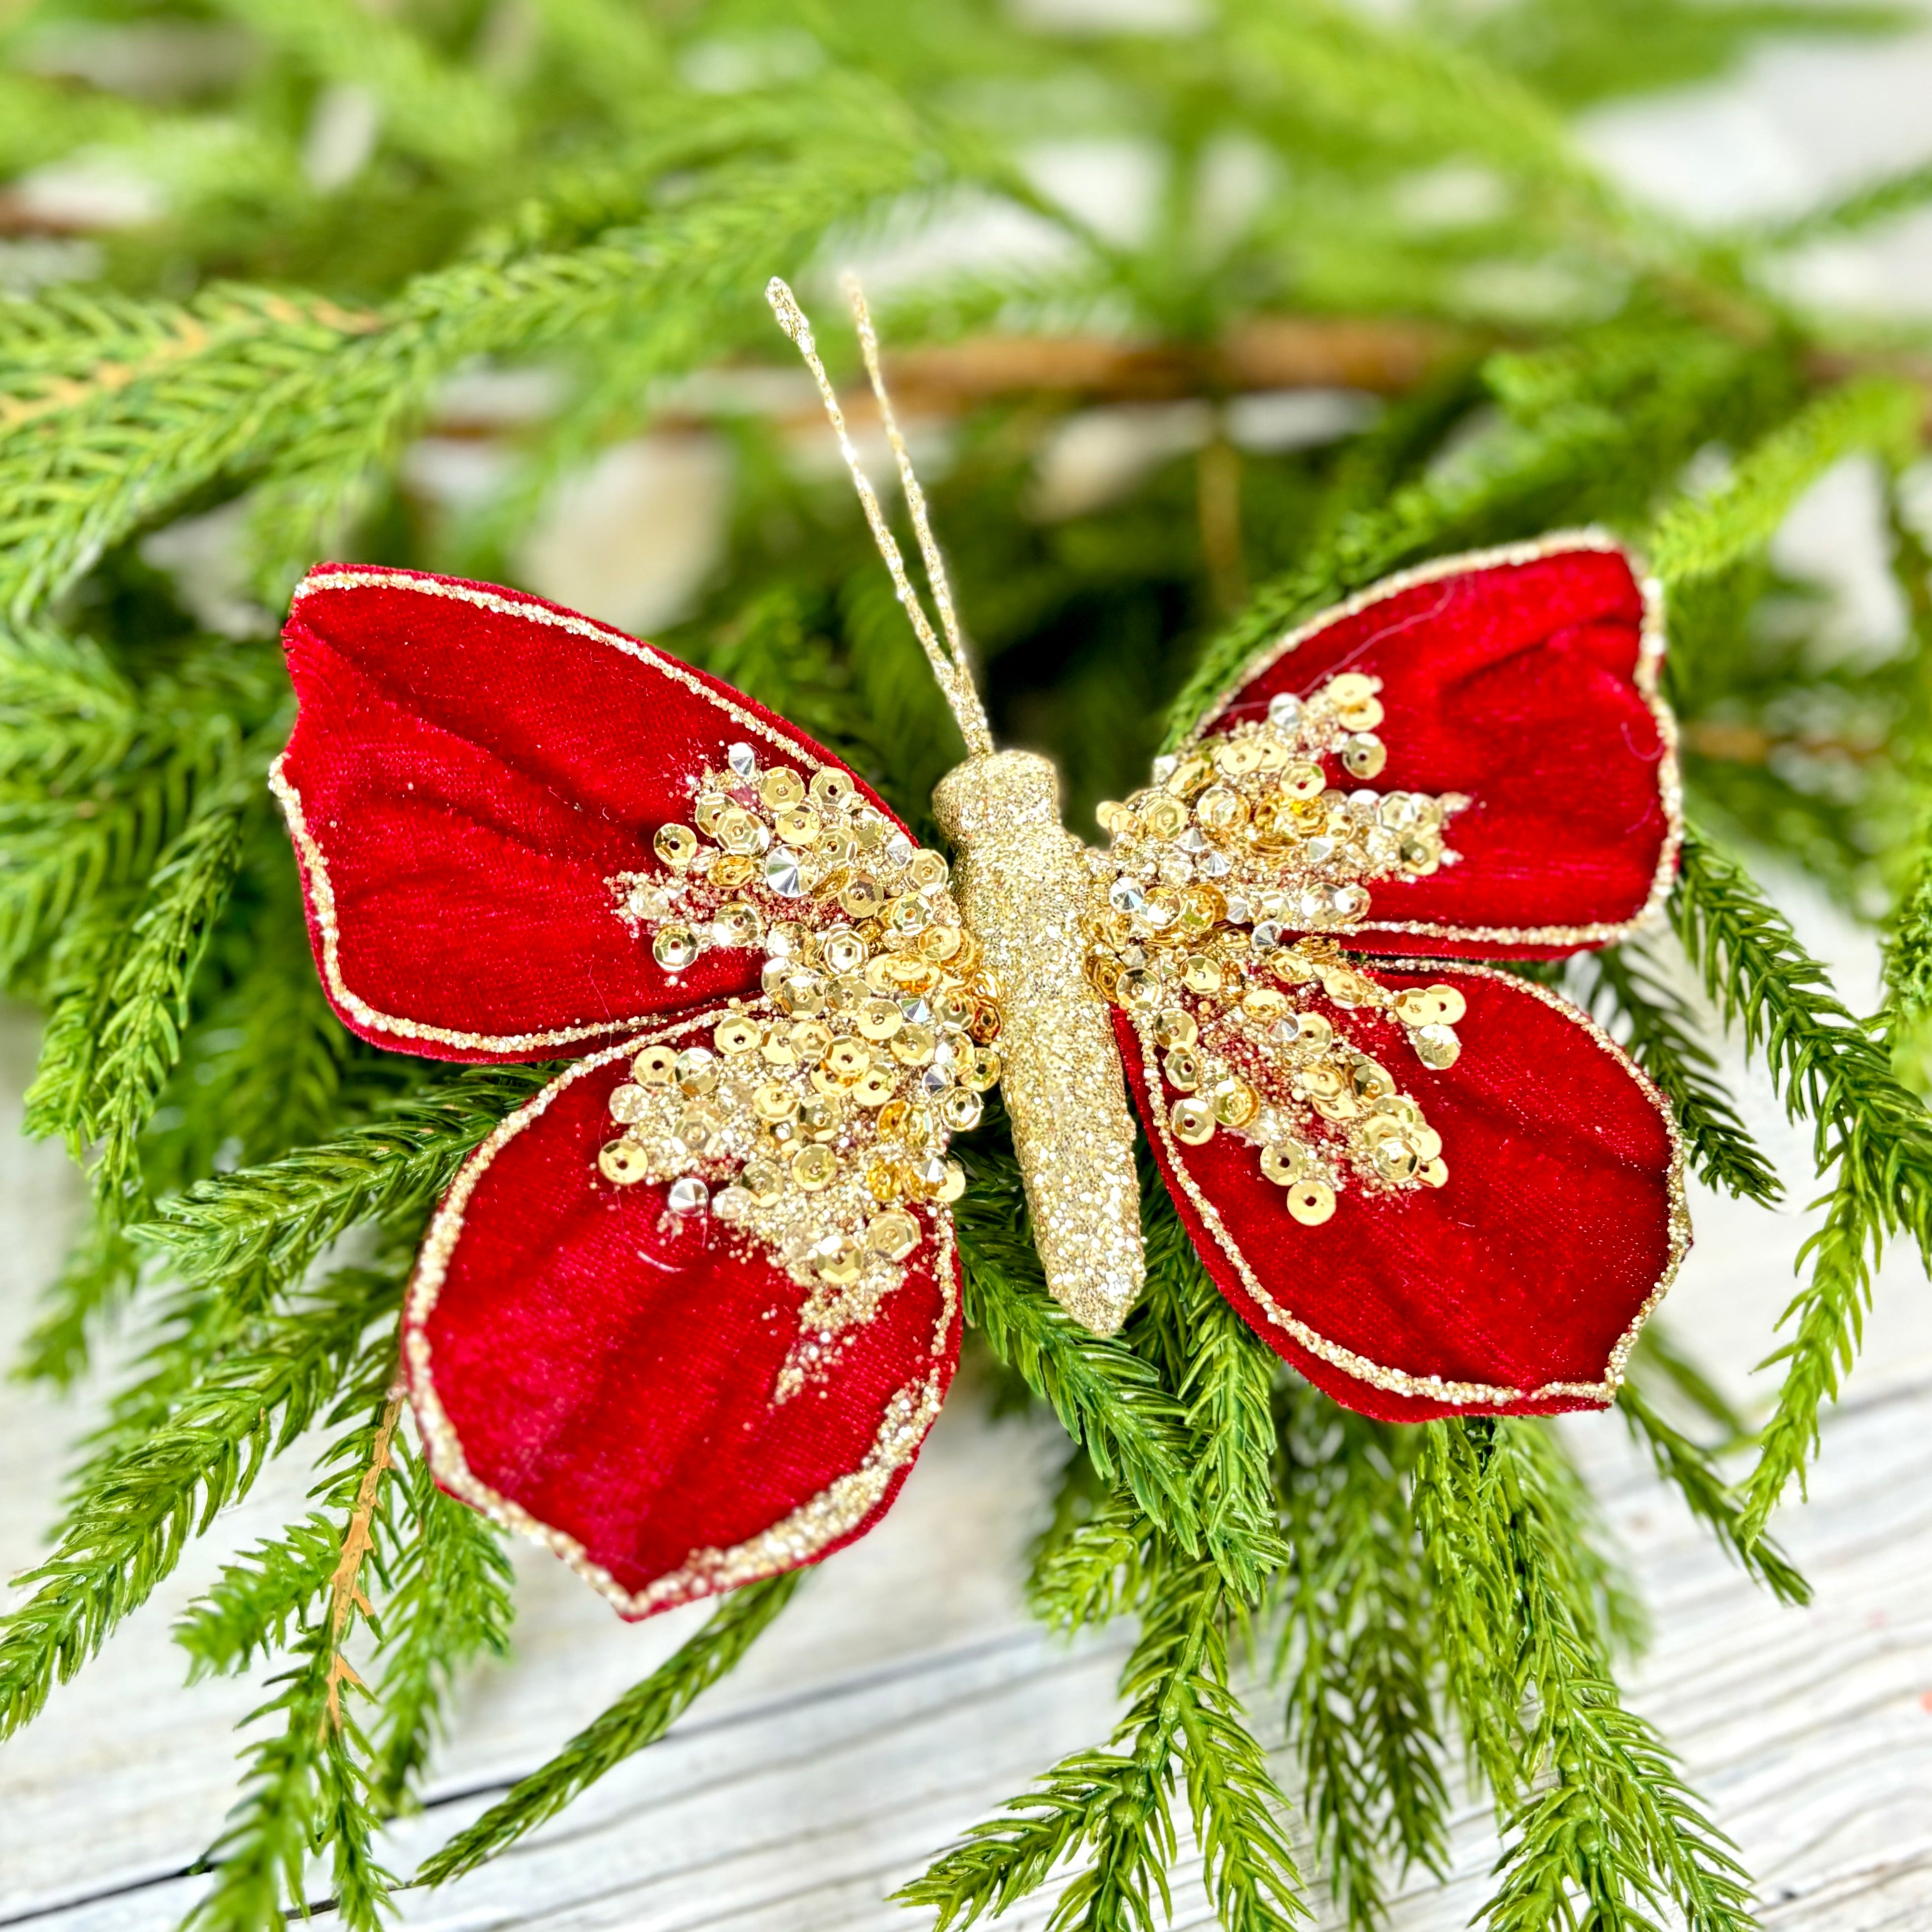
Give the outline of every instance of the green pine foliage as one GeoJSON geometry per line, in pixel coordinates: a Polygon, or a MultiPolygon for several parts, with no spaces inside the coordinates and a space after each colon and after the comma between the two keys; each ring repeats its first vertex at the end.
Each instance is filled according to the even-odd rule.
{"type": "MultiPolygon", "coordinates": [[[[39,1712],[226,1504],[310,1430],[329,1432],[308,1506],[220,1571],[176,1631],[193,1677],[263,1671],[239,1802],[210,1851],[198,1932],[262,1932],[308,1907],[320,1881],[358,1928],[390,1910],[385,1822],[418,1800],[466,1676],[508,1642],[512,1602],[497,1532],[438,1490],[392,1417],[397,1310],[411,1254],[437,1193],[483,1136],[554,1070],[438,1067],[350,1038],[316,983],[268,762],[292,704],[266,615],[320,555],[514,579],[560,482],[654,426],[703,434],[728,451],[734,476],[725,550],[688,617],[658,638],[794,719],[861,770],[928,836],[928,794],[957,752],[950,723],[843,490],[796,461],[796,375],[761,301],[767,278],[797,278],[820,308],[827,271],[890,251],[930,223],[984,218],[1034,238],[1016,255],[916,250],[874,304],[889,346],[920,351],[920,416],[944,431],[931,492],[1001,734],[1050,751],[1072,823],[1131,787],[1250,655],[1284,628],[1390,572],[1456,549],[1598,521],[1638,544],[1664,584],[1694,824],[1672,912],[1658,934],[1540,968],[1624,1040],[1673,1111],[1707,1186],[1760,1203],[1781,1178],[1754,1143],[1714,1052],[1714,1016],[1809,1124],[1823,1195],[1754,1430],[1654,1327],[1634,1353],[1621,1412],[1637,1449],[1723,1549],[1780,1600],[1802,1603],[1804,1582],[1770,1533],[1856,1357],[1874,1268],[1892,1246],[1932,1249],[1932,570],[1924,494],[1923,344],[1902,330],[1795,304],[1783,273],[1792,253],[1932,200],[1922,167],[1774,225],[1694,235],[1629,201],[1582,156],[1567,122],[1606,97],[1722,74],[1766,34],[1885,34],[1891,10],[1804,0],[1423,0],[1400,25],[1338,0],[1222,0],[1166,34],[1028,26],[997,0],[548,0],[513,10],[415,0],[34,0],[0,22],[0,182],[104,153],[154,190],[140,218],[74,238],[0,240],[0,983],[46,1016],[30,1131],[64,1139],[93,1180],[92,1208],[17,1372],[62,1387],[106,1375],[113,1390],[19,1608],[0,1623],[0,1732],[39,1712]],[[1877,477],[1907,634],[1889,652],[1828,649],[1817,589],[1772,567],[1767,542],[1811,484],[1851,458],[1877,477]],[[1083,407],[1191,399],[1204,443],[1057,508],[1043,486],[1059,435],[1083,407]],[[1853,1013],[1755,879],[1794,868],[1883,933],[1882,1007],[1853,1013]],[[226,53],[185,86],[140,98],[62,70],[58,49],[88,36],[183,26],[226,53]],[[1034,166],[1041,132],[1140,144],[1158,184],[1138,224],[1091,220],[1034,166]],[[1276,383],[1376,393],[1354,428],[1304,446],[1243,428],[1240,391],[1276,383]],[[492,494],[448,500],[411,465],[423,434],[487,441],[501,476],[492,494]],[[492,428],[452,415],[452,378],[540,377],[541,405],[492,428]],[[1316,326],[1312,367],[1254,375],[1253,346],[1280,319],[1316,326]],[[223,598],[152,539],[230,532],[223,598]],[[1047,338],[1033,376],[986,376],[988,335],[1047,338]]],[[[1642,1618],[1549,1426],[1528,1421],[1417,1428],[1337,1409],[1263,1350],[1215,1291],[1150,1175],[1148,1294],[1120,1336],[1101,1340],[1046,1294],[998,1108],[963,1150],[973,1183],[958,1216],[979,1382],[1058,1418],[1069,1438],[1029,1602],[1069,1633],[1133,1618],[1121,1718],[970,1829],[902,1895],[942,1926],[1054,1889],[1055,1932],[1148,1932],[1162,1922],[1184,1847],[1230,1932],[1281,1928],[1323,1889],[1352,1932],[1374,1932],[1404,1876],[1446,1868],[1451,1773],[1460,1760],[1494,1798],[1505,1842],[1483,1922],[1492,1932],[1749,1923],[1748,1883],[1657,1732],[1622,1703],[1614,1672],[1642,1618]]],[[[418,1875],[441,1882],[511,1845],[661,1736],[729,1670],[799,1587],[752,1586],[418,1875]]]]}

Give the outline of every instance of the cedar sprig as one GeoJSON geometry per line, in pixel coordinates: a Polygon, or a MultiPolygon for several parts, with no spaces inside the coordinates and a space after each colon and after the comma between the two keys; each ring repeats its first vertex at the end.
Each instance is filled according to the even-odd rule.
{"type": "Polygon", "coordinates": [[[0,1736],[11,1733],[38,1712],[56,1682],[70,1679],[119,1622],[175,1568],[190,1538],[205,1532],[223,1505],[248,1493],[268,1456],[280,1453],[362,1378],[393,1351],[393,1342],[368,1340],[371,1324],[394,1310],[401,1286],[395,1273],[351,1268],[338,1270],[286,1307],[260,1320],[254,1344],[224,1356],[173,1402],[154,1426],[115,1439],[90,1470],[64,1516],[52,1555],[19,1580],[30,1594],[0,1622],[0,1736]]]}
{"type": "Polygon", "coordinates": [[[1642,943],[1628,943],[1581,957],[1585,1001],[1601,1016],[1622,1019],[1623,1044],[1669,1102],[1697,1173],[1707,1185],[1769,1207],[1778,1204],[1784,1190],[1775,1170],[1750,1137],[1730,1096],[1718,1082],[1716,1058],[1700,1035],[1697,1017],[1642,943]]]}
{"type": "Polygon", "coordinates": [[[1819,1416],[1855,1360],[1870,1296],[1871,1270],[1887,1239],[1903,1234],[1932,1263],[1932,1116],[1894,1076],[1887,1048],[1831,992],[1826,969],[1802,946],[1786,917],[1770,905],[1738,862],[1694,830],[1686,838],[1680,879],[1670,903],[1677,930],[1721,1014],[1738,1028],[1748,1051],[1761,1054],[1791,1116],[1813,1122],[1815,1165],[1830,1184],[1823,1223],[1800,1248],[1799,1262],[1811,1262],[1810,1277],[1780,1318],[1790,1336],[1768,1360],[1787,1364],[1774,1412],[1762,1431],[1740,1532],[1747,1543],[1758,1538],[1786,1484],[1799,1478],[1818,1442],[1819,1416]]]}
{"type": "Polygon", "coordinates": [[[722,1601],[703,1628],[666,1662],[610,1706],[544,1766],[521,1780],[480,1819],[427,1859],[416,1876],[420,1882],[440,1885],[471,1870],[552,1817],[580,1792],[628,1757],[662,1736],[698,1695],[731,1670],[790,1601],[806,1574],[795,1570],[738,1588],[722,1601]]]}

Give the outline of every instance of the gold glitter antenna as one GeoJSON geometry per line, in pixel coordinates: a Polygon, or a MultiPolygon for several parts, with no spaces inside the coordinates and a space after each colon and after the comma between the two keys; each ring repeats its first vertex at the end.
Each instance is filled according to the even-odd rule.
{"type": "Polygon", "coordinates": [[[853,314],[868,373],[897,467],[944,636],[937,634],[906,569],[902,554],[850,436],[836,394],[819,357],[809,322],[786,283],[776,277],[767,284],[766,298],[781,326],[799,350],[814,377],[879,551],[967,745],[973,755],[988,755],[995,749],[961,632],[941,554],[932,531],[927,508],[884,380],[875,333],[857,278],[848,274],[841,284],[853,314]]]}
{"type": "Polygon", "coordinates": [[[940,617],[938,632],[926,613],[848,432],[836,394],[818,357],[808,322],[783,280],[772,279],[766,298],[813,374],[880,554],[965,740],[969,757],[940,780],[932,797],[935,817],[956,847],[960,903],[993,980],[1002,1017],[1000,1084],[1048,1289],[1071,1315],[1099,1334],[1119,1328],[1145,1278],[1132,1126],[1109,1010],[1087,976],[1082,919],[1093,908],[1096,884],[1082,846],[1060,824],[1058,775],[1049,760],[1033,752],[997,750],[971,672],[940,550],[882,376],[875,333],[859,285],[848,275],[843,283],[940,617]]]}

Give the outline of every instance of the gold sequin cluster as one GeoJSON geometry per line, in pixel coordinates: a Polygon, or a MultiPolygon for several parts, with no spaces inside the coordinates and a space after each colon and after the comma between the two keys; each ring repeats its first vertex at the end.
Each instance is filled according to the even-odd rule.
{"type": "Polygon", "coordinates": [[[1166,944],[1207,932],[1223,920],[1266,931],[1305,932],[1360,924],[1370,910],[1369,880],[1425,878],[1456,857],[1443,844],[1445,822],[1468,802],[1460,796],[1340,789],[1329,784],[1322,760],[1331,756],[1355,779],[1372,779],[1384,769],[1387,750],[1374,729],[1383,717],[1377,679],[1345,672],[1306,700],[1281,693],[1270,700],[1265,719],[1247,721],[1156,762],[1154,785],[1098,810],[1100,824],[1112,836],[1110,902],[1117,940],[1166,944]]]}
{"type": "Polygon", "coordinates": [[[1376,680],[1345,672],[1304,700],[1283,693],[1270,700],[1266,719],[1244,723],[1156,764],[1154,785],[1099,813],[1112,849],[1095,856],[1096,898],[1088,920],[1089,975],[1101,994],[1128,1011],[1162,1075],[1174,1138],[1196,1146],[1223,1131],[1256,1147],[1264,1174],[1285,1190],[1288,1212],[1305,1226],[1327,1221],[1350,1176],[1371,1192],[1445,1184],[1441,1138],[1382,1061],[1358,1046],[1331,1016],[1356,1010],[1387,1016],[1424,1065],[1446,1068],[1458,1057],[1463,995],[1447,984],[1392,992],[1352,965],[1320,928],[1359,923],[1370,906],[1366,879],[1424,878],[1455,857],[1443,844],[1443,826],[1466,799],[1330,786],[1322,760],[1334,757],[1352,777],[1373,778],[1385,763],[1376,680]],[[1318,993],[1329,1012],[1304,1003],[1318,993]]]}
{"type": "Polygon", "coordinates": [[[654,955],[674,974],[712,947],[762,950],[762,998],[731,1005],[683,1043],[645,1046],[609,1103],[620,1132],[601,1150],[600,1169],[614,1184],[665,1183],[673,1214],[709,1214],[760,1244],[812,1292],[801,1314],[802,1340],[779,1393],[793,1393],[839,1331],[874,1313],[923,1237],[918,1206],[951,1202],[964,1188],[964,1172],[946,1151],[951,1134],[974,1127],[1000,1072],[998,991],[950,892],[948,866],[859,798],[844,774],[824,768],[808,783],[782,764],[760,769],[750,747],[737,744],[697,785],[692,824],[660,826],[653,842],[665,872],[613,879],[622,916],[651,931],[654,955]]]}

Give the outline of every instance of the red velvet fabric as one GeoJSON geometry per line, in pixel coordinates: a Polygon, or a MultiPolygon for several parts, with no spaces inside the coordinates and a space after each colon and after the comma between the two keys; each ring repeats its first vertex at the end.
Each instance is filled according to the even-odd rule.
{"type": "Polygon", "coordinates": [[[1385,1066],[1442,1137],[1449,1178],[1443,1187],[1371,1195],[1353,1179],[1325,1224],[1304,1227],[1287,1214],[1283,1190],[1263,1176],[1255,1147],[1221,1132],[1198,1148],[1164,1138],[1152,1117],[1179,1096],[1162,1084],[1154,1100],[1130,1022],[1116,1016],[1129,1081],[1180,1216],[1222,1293],[1268,1346],[1346,1406],[1388,1420],[1413,1421],[1449,1414],[1546,1412],[1600,1406],[1611,1393],[1534,1395],[1550,1383],[1602,1384],[1612,1350],[1670,1268],[1672,1141],[1652,1090],[1618,1052],[1534,988],[1502,974],[1375,967],[1372,976],[1389,986],[1450,983],[1466,997],[1460,1058],[1450,1069],[1432,1071],[1416,1058],[1399,1022],[1366,1010],[1342,1012],[1315,988],[1294,997],[1385,1066]],[[1381,1385],[1362,1370],[1328,1360],[1270,1317],[1240,1276],[1227,1246],[1238,1251],[1270,1300],[1318,1335],[1369,1362],[1412,1376],[1490,1384],[1521,1392],[1506,1399],[1455,1403],[1381,1385]],[[1208,1199],[1226,1235],[1219,1238],[1179,1178],[1183,1172],[1208,1199]]]}
{"type": "Polygon", "coordinates": [[[1209,729],[1260,714],[1277,692],[1305,695],[1345,670],[1381,678],[1387,760],[1376,788],[1463,794],[1473,802],[1450,821],[1446,837],[1461,859],[1428,879],[1373,884],[1369,925],[1348,939],[1350,946],[1388,954],[1542,956],[1575,951],[1581,938],[1541,944],[1375,930],[1378,922],[1412,922],[1468,929],[1573,928],[1628,922],[1643,910],[1657,878],[1670,828],[1660,792],[1666,748],[1658,717],[1638,682],[1645,603],[1629,562],[1621,551],[1579,544],[1525,560],[1460,571],[1416,584],[1324,622],[1239,691],[1209,729]]]}
{"type": "MultiPolygon", "coordinates": [[[[622,1055],[554,1083],[548,1110],[496,1154],[467,1203],[464,1227],[434,1306],[424,1316],[412,1298],[409,1328],[428,1341],[428,1358],[412,1376],[419,1415],[431,1384],[475,1480],[581,1545],[586,1558],[628,1594],[680,1568],[698,1552],[742,1545],[812,1501],[866,1460],[893,1394],[935,1374],[942,1394],[956,1366],[959,1336],[957,1296],[945,1328],[932,1210],[920,1210],[928,1231],[901,1286],[873,1318],[845,1332],[832,1369],[782,1402],[772,1400],[778,1372],[797,1339],[804,1288],[707,1216],[670,1216],[659,1186],[616,1186],[598,1174],[596,1154],[611,1132],[607,1102],[628,1066],[622,1055]]],[[[909,1454],[892,1470],[876,1504],[801,1560],[814,1562],[861,1534],[890,1507],[911,1465],[909,1454]]]]}
{"type": "MultiPolygon", "coordinates": [[[[523,1046],[476,1046],[392,1030],[345,1002],[324,970],[324,985],[345,1024],[375,1043],[457,1060],[544,1058],[634,1030],[649,1015],[756,987],[761,955],[713,950],[673,980],[613,911],[612,874],[657,868],[650,842],[658,824],[690,818],[692,778],[740,740],[771,755],[770,733],[807,770],[835,760],[802,734],[733,689],[610,628],[520,593],[404,572],[324,564],[310,573],[284,632],[300,712],[283,764],[334,891],[342,984],[378,1014],[488,1038],[574,1031],[576,1038],[523,1046]]],[[[308,879],[311,938],[323,962],[314,882],[308,879]]]]}

